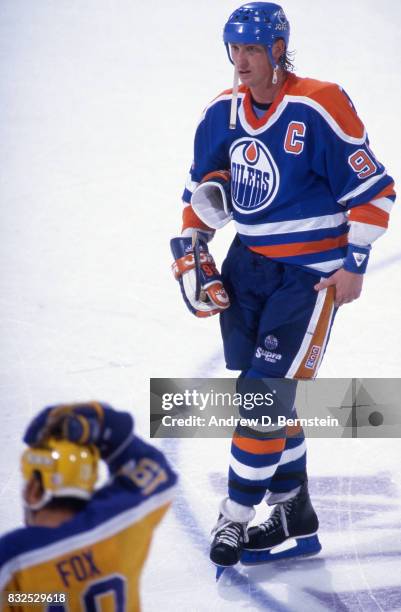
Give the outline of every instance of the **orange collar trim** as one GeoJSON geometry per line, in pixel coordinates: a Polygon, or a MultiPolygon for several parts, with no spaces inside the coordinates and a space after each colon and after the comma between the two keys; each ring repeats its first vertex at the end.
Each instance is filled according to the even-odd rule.
{"type": "Polygon", "coordinates": [[[252,99],[250,89],[246,87],[243,103],[244,113],[247,123],[254,129],[258,129],[264,126],[268,122],[269,118],[273,115],[281,101],[296,78],[294,74],[288,74],[286,79],[273,101],[269,109],[259,118],[255,114],[252,104],[252,99]]]}

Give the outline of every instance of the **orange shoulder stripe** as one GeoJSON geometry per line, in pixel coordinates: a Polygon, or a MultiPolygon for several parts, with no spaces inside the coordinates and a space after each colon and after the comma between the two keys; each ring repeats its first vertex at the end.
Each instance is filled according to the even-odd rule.
{"type": "Polygon", "coordinates": [[[347,97],[342,91],[338,85],[334,83],[324,82],[313,79],[296,77],[295,75],[290,75],[291,77],[287,91],[285,93],[289,95],[306,97],[318,103],[334,120],[347,135],[356,138],[362,138],[364,133],[364,126],[355,111],[352,107],[347,97]]]}
{"type": "MultiPolygon", "coordinates": [[[[217,95],[212,101],[211,103],[212,103],[222,96],[229,95],[231,95],[233,91],[232,87],[228,89],[224,90],[217,95]]],[[[239,93],[245,93],[247,89],[246,86],[242,85],[239,85],[238,90],[239,93]]]]}

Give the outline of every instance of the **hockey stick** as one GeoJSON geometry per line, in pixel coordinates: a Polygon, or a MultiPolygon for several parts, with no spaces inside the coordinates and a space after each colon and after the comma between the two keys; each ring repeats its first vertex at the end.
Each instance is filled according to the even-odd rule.
{"type": "Polygon", "coordinates": [[[208,297],[206,291],[203,290],[201,282],[201,262],[200,245],[198,233],[195,229],[192,235],[192,242],[193,254],[194,258],[196,286],[195,287],[195,300],[200,301],[207,302],[209,298],[208,297]]]}
{"type": "Polygon", "coordinates": [[[194,261],[195,269],[195,278],[196,282],[195,293],[195,300],[199,301],[201,294],[201,287],[200,274],[201,270],[200,263],[200,251],[199,244],[198,233],[195,229],[192,234],[192,245],[194,261]]]}

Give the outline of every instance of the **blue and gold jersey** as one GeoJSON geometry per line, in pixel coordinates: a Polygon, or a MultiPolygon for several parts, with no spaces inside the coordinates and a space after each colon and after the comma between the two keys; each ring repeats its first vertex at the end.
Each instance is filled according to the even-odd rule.
{"type": "Polygon", "coordinates": [[[139,581],[142,569],[147,556],[153,532],[165,513],[171,501],[176,479],[163,454],[152,446],[135,437],[125,451],[111,483],[98,490],[84,509],[72,519],[55,528],[45,527],[25,527],[6,534],[0,540],[0,586],[2,593],[2,611],[33,610],[32,606],[10,606],[7,593],[63,593],[66,597],[66,603],[59,600],[33,608],[51,612],[71,611],[133,612],[140,610],[139,581]]]}

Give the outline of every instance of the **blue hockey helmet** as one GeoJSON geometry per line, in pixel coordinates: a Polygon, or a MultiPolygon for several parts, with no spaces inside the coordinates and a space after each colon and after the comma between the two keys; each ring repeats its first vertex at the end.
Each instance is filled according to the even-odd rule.
{"type": "Polygon", "coordinates": [[[231,44],[256,44],[265,46],[271,63],[274,68],[276,64],[273,59],[272,52],[272,46],[279,39],[283,39],[287,48],[288,47],[290,31],[290,25],[282,8],[278,5],[274,3],[260,2],[252,2],[243,5],[234,11],[230,16],[224,27],[223,38],[231,64],[232,62],[229,46],[231,44]]]}

